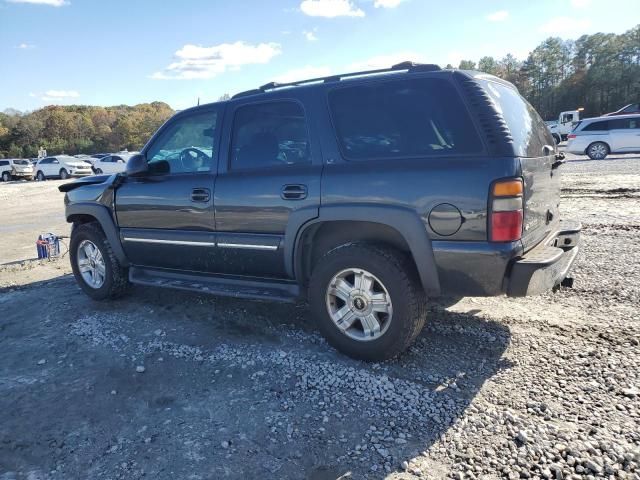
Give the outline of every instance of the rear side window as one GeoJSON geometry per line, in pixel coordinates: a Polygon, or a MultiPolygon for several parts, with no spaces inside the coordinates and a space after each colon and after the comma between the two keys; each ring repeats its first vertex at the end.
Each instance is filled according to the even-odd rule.
{"type": "Polygon", "coordinates": [[[539,157],[544,155],[544,146],[555,145],[552,135],[537,112],[518,92],[515,88],[492,81],[481,81],[493,102],[496,108],[502,115],[508,126],[514,141],[514,150],[517,155],[523,157],[539,157]]]}
{"type": "Polygon", "coordinates": [[[301,105],[293,101],[277,101],[273,102],[246,105],[241,107],[236,111],[233,128],[230,166],[233,170],[256,169],[292,165],[307,164],[311,162],[310,148],[305,115],[301,105]]]}
{"type": "Polygon", "coordinates": [[[583,131],[608,131],[609,129],[609,121],[597,121],[599,122],[594,122],[587,125],[581,130],[583,131]]]}
{"type": "Polygon", "coordinates": [[[483,146],[466,109],[455,87],[448,80],[429,78],[401,80],[339,88],[329,92],[329,103],[339,143],[343,156],[348,159],[363,160],[386,158],[435,156],[454,154],[476,154],[482,152],[483,146]]]}
{"type": "Polygon", "coordinates": [[[4,166],[9,165],[9,162],[7,161],[0,161],[0,166],[4,166]]]}

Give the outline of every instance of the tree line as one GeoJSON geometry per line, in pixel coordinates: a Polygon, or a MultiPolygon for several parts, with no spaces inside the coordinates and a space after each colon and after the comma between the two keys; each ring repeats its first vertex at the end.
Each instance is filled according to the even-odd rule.
{"type": "MultiPolygon", "coordinates": [[[[520,60],[510,53],[500,60],[487,55],[478,61],[464,60],[457,67],[461,69],[478,70],[498,76],[512,82],[545,119],[555,119],[561,111],[584,107],[586,116],[595,116],[615,110],[629,103],[640,102],[640,25],[622,34],[600,33],[582,36],[576,40],[566,40],[556,37],[547,38],[531,52],[526,59],[520,60]]],[[[93,106],[48,106],[29,113],[6,111],[0,114],[0,157],[34,157],[42,146],[51,154],[110,152],[124,149],[139,150],[162,123],[175,112],[164,102],[154,102],[132,106],[97,107],[93,106]]]]}
{"type": "Polygon", "coordinates": [[[48,154],[71,154],[121,151],[125,149],[138,151],[165,120],[175,113],[170,106],[162,102],[154,102],[132,106],[99,107],[95,106],[48,106],[29,113],[22,113],[10,110],[0,114],[0,158],[28,158],[37,156],[39,148],[44,147],[48,154]]]}
{"type": "Polygon", "coordinates": [[[538,45],[522,62],[510,54],[499,60],[489,56],[481,57],[477,64],[470,60],[463,60],[457,68],[463,69],[475,69],[501,77],[515,84],[522,95],[536,108],[543,118],[548,120],[557,119],[559,112],[584,107],[586,116],[596,116],[616,110],[627,104],[640,102],[640,25],[622,34],[600,33],[582,36],[576,40],[565,40],[552,36],[538,45]]]}

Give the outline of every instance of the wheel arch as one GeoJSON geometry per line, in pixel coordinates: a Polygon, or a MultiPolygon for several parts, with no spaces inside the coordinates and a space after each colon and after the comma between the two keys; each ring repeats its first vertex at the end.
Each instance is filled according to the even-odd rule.
{"type": "Polygon", "coordinates": [[[105,206],[87,203],[71,204],[66,207],[66,218],[67,222],[77,225],[92,222],[97,222],[103,231],[111,247],[119,262],[124,266],[128,266],[129,264],[120,241],[118,230],[109,211],[105,206]]]}
{"type": "Polygon", "coordinates": [[[304,285],[308,279],[315,261],[330,249],[345,243],[360,241],[387,245],[407,253],[415,266],[426,294],[435,296],[440,294],[440,285],[430,239],[423,223],[418,215],[405,209],[395,207],[352,206],[322,207],[320,215],[300,227],[285,238],[293,238],[295,234],[295,240],[285,244],[286,271],[304,285]]]}

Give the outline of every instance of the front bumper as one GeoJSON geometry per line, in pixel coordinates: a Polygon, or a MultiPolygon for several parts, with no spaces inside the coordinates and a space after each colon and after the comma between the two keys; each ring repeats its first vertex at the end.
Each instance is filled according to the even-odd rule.
{"type": "Polygon", "coordinates": [[[75,177],[83,177],[93,175],[93,171],[89,170],[80,170],[82,171],[74,170],[76,171],[71,171],[69,175],[75,177]]]}
{"type": "Polygon", "coordinates": [[[548,236],[546,240],[515,261],[510,268],[510,272],[506,280],[507,284],[506,292],[508,296],[516,297],[540,294],[553,288],[560,284],[567,275],[579,251],[581,225],[579,221],[560,221],[557,232],[548,236]]]}

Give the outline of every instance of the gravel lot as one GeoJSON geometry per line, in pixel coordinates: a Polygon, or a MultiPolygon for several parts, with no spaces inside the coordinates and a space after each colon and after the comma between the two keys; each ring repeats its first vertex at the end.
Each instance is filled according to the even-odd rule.
{"type": "Polygon", "coordinates": [[[111,303],[93,303],[75,286],[66,257],[58,262],[17,261],[33,257],[35,236],[42,231],[68,232],[57,182],[1,184],[0,265],[0,479],[86,479],[349,478],[451,478],[640,479],[640,157],[620,156],[597,162],[575,159],[564,166],[563,215],[583,220],[583,249],[574,268],[575,288],[524,299],[468,298],[447,309],[433,303],[426,328],[410,351],[396,360],[370,365],[345,358],[331,349],[315,331],[305,305],[285,305],[208,297],[176,291],[134,288],[128,297],[111,303]]]}

